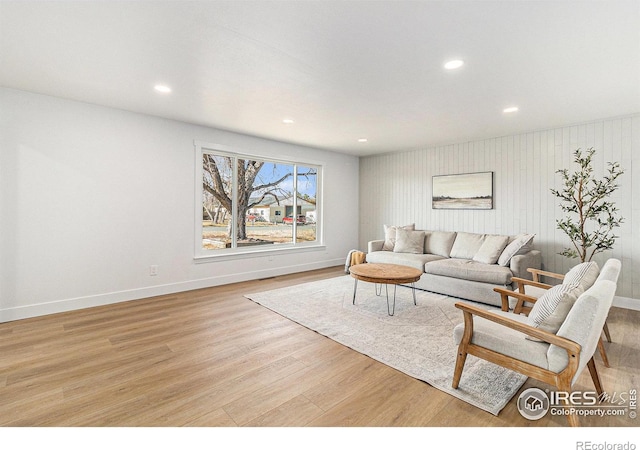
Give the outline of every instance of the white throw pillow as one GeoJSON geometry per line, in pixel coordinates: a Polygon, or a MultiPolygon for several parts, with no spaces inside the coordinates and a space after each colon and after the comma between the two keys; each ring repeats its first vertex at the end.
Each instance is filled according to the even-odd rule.
{"type": "Polygon", "coordinates": [[[445,257],[450,257],[450,252],[454,242],[457,232],[433,231],[428,235],[426,240],[425,253],[437,255],[445,257]]]}
{"type": "Polygon", "coordinates": [[[528,316],[528,323],[532,326],[542,329],[555,334],[560,328],[576,300],[583,291],[580,287],[569,285],[560,284],[548,289],[534,304],[528,316]]]}
{"type": "Polygon", "coordinates": [[[508,236],[494,235],[487,235],[482,245],[473,258],[474,261],[487,264],[495,264],[507,245],[509,237],[508,236]]]}
{"type": "Polygon", "coordinates": [[[482,246],[485,236],[484,234],[462,232],[458,232],[450,252],[450,258],[467,259],[473,259],[474,256],[482,246]]]}
{"type": "Polygon", "coordinates": [[[393,251],[397,253],[405,253],[422,254],[424,249],[424,238],[425,234],[424,231],[411,231],[400,228],[396,232],[396,242],[393,251]]]}
{"type": "Polygon", "coordinates": [[[396,239],[396,233],[397,229],[402,229],[411,231],[415,230],[415,224],[411,224],[404,226],[394,226],[384,225],[385,239],[382,250],[385,251],[393,251],[395,245],[396,239]]]}
{"type": "Polygon", "coordinates": [[[505,266],[509,265],[511,258],[514,256],[532,241],[535,235],[533,234],[520,234],[510,243],[505,248],[498,259],[497,263],[501,266],[505,266]]]}
{"type": "Polygon", "coordinates": [[[599,274],[599,268],[596,262],[585,262],[577,265],[571,269],[564,277],[562,284],[570,285],[580,287],[584,290],[586,290],[594,284],[599,274]]]}

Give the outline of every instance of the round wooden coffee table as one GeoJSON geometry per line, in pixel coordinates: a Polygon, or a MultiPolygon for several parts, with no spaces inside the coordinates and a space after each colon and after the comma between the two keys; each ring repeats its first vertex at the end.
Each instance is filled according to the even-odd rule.
{"type": "Polygon", "coordinates": [[[376,295],[381,295],[381,285],[378,291],[378,285],[384,284],[386,292],[388,311],[389,316],[393,316],[395,311],[396,288],[398,284],[406,284],[411,283],[414,305],[416,305],[415,288],[415,282],[418,281],[422,274],[420,270],[412,267],[393,264],[371,263],[365,263],[349,267],[350,275],[355,279],[352,305],[355,303],[357,288],[359,280],[376,284],[376,295]],[[388,285],[390,284],[394,285],[393,305],[391,306],[389,302],[388,285]]]}

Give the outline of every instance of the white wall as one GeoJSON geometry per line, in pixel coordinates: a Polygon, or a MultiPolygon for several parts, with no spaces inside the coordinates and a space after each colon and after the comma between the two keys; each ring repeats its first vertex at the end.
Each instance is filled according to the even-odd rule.
{"type": "Polygon", "coordinates": [[[365,248],[368,240],[383,238],[383,224],[403,225],[415,222],[418,228],[425,229],[512,234],[527,232],[536,233],[535,246],[542,251],[544,268],[552,271],[565,272],[578,261],[557,255],[569,242],[565,235],[556,228],[556,220],[562,213],[550,189],[560,187],[561,179],[555,172],[561,168],[573,168],[573,150],[595,147],[595,173],[602,177],[607,161],[619,161],[625,173],[620,180],[621,187],[613,196],[626,222],[616,231],[620,237],[616,242],[614,250],[600,255],[595,260],[601,264],[608,257],[616,257],[622,260],[622,270],[617,293],[619,297],[640,299],[640,183],[640,115],[591,122],[579,125],[406,152],[367,157],[360,160],[360,248],[365,248]],[[481,211],[463,210],[431,210],[432,175],[494,171],[494,209],[481,211]]]}
{"type": "Polygon", "coordinates": [[[161,294],[342,264],[348,251],[357,245],[358,221],[353,213],[358,203],[358,158],[350,156],[261,139],[189,124],[15,90],[0,89],[0,321],[4,321],[161,294]],[[231,146],[250,153],[280,158],[306,159],[324,164],[324,183],[325,249],[265,257],[202,263],[194,263],[195,151],[194,140],[231,146]],[[159,265],[159,276],[149,277],[149,265],[159,265]]]}

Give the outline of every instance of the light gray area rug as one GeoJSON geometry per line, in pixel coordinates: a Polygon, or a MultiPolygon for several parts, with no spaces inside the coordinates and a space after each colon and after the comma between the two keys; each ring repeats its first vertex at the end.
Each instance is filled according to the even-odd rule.
{"type": "MultiPolygon", "coordinates": [[[[395,316],[388,316],[384,285],[381,296],[376,296],[374,284],[358,281],[356,304],[352,305],[354,279],[347,275],[339,277],[244,296],[285,317],[406,374],[497,416],[528,378],[520,374],[468,355],[459,388],[455,390],[451,386],[457,351],[453,338],[453,328],[464,320],[462,312],[453,306],[457,299],[423,291],[416,290],[417,306],[414,306],[410,289],[399,286],[397,291],[395,316]]],[[[389,286],[389,296],[393,299],[393,286],[389,286]]]]}

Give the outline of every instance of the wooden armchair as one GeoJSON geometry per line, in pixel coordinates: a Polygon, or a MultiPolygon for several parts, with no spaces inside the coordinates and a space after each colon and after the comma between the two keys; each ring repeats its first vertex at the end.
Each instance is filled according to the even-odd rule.
{"type": "MultiPolygon", "coordinates": [[[[512,313],[528,315],[531,310],[532,306],[552,285],[541,282],[541,277],[547,277],[562,281],[565,277],[565,275],[533,268],[528,268],[527,271],[532,274],[532,280],[516,277],[512,277],[512,282],[517,283],[518,291],[512,291],[502,288],[496,288],[493,290],[501,295],[501,309],[508,312],[510,308],[509,296],[515,298],[516,302],[512,313]]],[[[598,349],[605,367],[610,367],[610,366],[602,338],[598,342],[598,349]]],[[[607,323],[605,322],[603,328],[604,333],[608,342],[612,342],[607,323]]],[[[617,281],[617,278],[612,281],[617,281]]]]}
{"type": "MultiPolygon", "coordinates": [[[[454,338],[458,344],[458,351],[453,378],[452,387],[456,390],[460,383],[467,355],[470,354],[552,385],[565,392],[571,392],[572,387],[584,368],[588,367],[598,395],[602,394],[603,390],[593,357],[605,321],[612,303],[616,288],[616,283],[609,280],[598,280],[593,286],[581,295],[576,301],[556,334],[529,325],[523,317],[500,311],[488,311],[473,305],[460,302],[454,305],[463,311],[464,323],[457,326],[454,330],[454,338]],[[524,335],[529,336],[539,341],[525,339],[524,335]],[[588,322],[592,326],[584,326],[588,322]]],[[[567,418],[571,426],[579,426],[579,420],[570,406],[567,410],[567,418]]]]}

